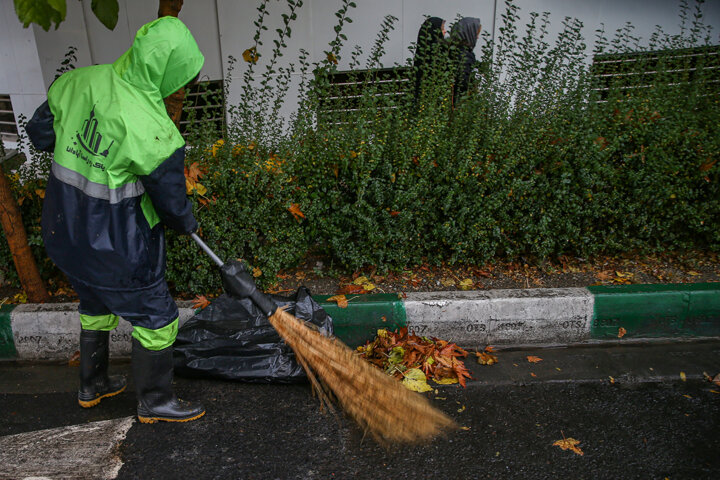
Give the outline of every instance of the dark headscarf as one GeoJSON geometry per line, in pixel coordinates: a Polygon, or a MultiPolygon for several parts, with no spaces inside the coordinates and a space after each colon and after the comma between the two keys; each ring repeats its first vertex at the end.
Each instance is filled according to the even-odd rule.
{"type": "Polygon", "coordinates": [[[451,30],[451,39],[456,42],[460,43],[470,48],[471,50],[475,48],[477,41],[478,33],[481,27],[480,19],[473,17],[464,17],[454,24],[451,30]]]}
{"type": "Polygon", "coordinates": [[[444,20],[438,17],[429,17],[424,21],[419,30],[417,41],[417,48],[414,60],[414,65],[416,66],[427,61],[426,57],[433,54],[439,44],[444,42],[442,27],[444,20]]]}

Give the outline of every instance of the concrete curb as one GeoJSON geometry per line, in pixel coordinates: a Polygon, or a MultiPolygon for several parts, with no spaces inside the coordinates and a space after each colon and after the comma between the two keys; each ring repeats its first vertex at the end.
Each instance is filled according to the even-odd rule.
{"type": "MultiPolygon", "coordinates": [[[[606,287],[543,289],[517,289],[457,292],[437,292],[348,296],[349,306],[341,310],[335,302],[328,302],[328,295],[315,297],[334,319],[336,335],[348,345],[359,345],[372,338],[379,328],[395,329],[405,326],[418,335],[443,338],[466,347],[482,347],[490,345],[572,344],[610,340],[617,342],[621,326],[626,332],[622,340],[648,338],[692,338],[720,336],[720,283],[699,284],[633,285],[606,287]]],[[[80,325],[76,303],[62,304],[29,304],[0,307],[0,358],[27,360],[66,360],[77,350],[80,325]]],[[[111,355],[118,357],[130,356],[131,325],[122,321],[120,327],[111,333],[111,355]]],[[[195,313],[188,302],[178,302],[181,325],[195,313]]]]}

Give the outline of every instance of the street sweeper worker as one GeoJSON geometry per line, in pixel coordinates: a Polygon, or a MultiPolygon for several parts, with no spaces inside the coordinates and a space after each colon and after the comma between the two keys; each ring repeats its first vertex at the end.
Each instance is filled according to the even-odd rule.
{"type": "Polygon", "coordinates": [[[109,332],[118,326],[119,316],[132,323],[132,369],[138,401],[137,414],[141,422],[171,421],[182,422],[197,419],[205,413],[203,406],[178,399],[172,390],[173,368],[172,346],[178,330],[178,310],[164,278],[166,257],[164,226],[186,235],[198,228],[186,195],[184,171],[185,141],[166,112],[163,99],[196,78],[205,60],[188,28],[176,17],[162,17],[139,28],[131,48],[113,63],[71,70],[58,78],[50,87],[47,101],[38,108],[26,129],[36,149],[54,152],[42,213],[42,235],[48,255],[67,276],[78,296],[81,325],[79,405],[88,408],[126,389],[125,377],[108,375],[109,332]]]}

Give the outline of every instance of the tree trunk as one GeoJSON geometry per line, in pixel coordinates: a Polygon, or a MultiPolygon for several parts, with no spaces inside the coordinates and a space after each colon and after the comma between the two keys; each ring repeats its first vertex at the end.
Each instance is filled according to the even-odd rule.
{"type": "MultiPolygon", "coordinates": [[[[178,91],[168,96],[164,100],[167,112],[170,117],[177,127],[179,127],[185,95],[185,90],[181,87],[178,91]]],[[[158,17],[171,16],[177,17],[183,5],[183,0],[159,0],[158,17]]]]}
{"type": "Polygon", "coordinates": [[[19,209],[12,195],[9,183],[0,165],[0,219],[22,287],[26,294],[29,302],[34,303],[49,303],[50,297],[42,281],[34,258],[27,241],[27,237],[19,209]]]}

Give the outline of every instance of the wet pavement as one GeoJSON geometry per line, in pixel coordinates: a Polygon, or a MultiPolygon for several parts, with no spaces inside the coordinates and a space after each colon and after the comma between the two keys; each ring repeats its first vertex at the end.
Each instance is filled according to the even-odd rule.
{"type": "MultiPolygon", "coordinates": [[[[465,390],[455,385],[439,387],[428,395],[432,402],[455,419],[462,428],[426,445],[380,447],[347,420],[320,413],[307,385],[261,385],[209,380],[177,379],[177,390],[183,398],[204,400],[208,415],[188,424],[133,424],[116,452],[122,463],[117,479],[243,478],[251,479],[424,478],[720,478],[720,387],[704,380],[703,373],[720,374],[720,341],[642,345],[610,345],[549,349],[517,349],[498,352],[499,364],[487,367],[470,358],[474,379],[465,390]],[[565,437],[577,439],[583,456],[552,445],[565,437]],[[537,363],[527,362],[529,354],[543,359],[537,363]]],[[[100,406],[85,411],[75,403],[77,367],[62,365],[23,365],[0,362],[0,436],[126,417],[134,414],[135,401],[132,390],[102,402],[100,406]]],[[[129,373],[128,363],[115,363],[114,370],[129,373]]],[[[85,478],[80,470],[75,478],[85,478]]]]}

